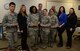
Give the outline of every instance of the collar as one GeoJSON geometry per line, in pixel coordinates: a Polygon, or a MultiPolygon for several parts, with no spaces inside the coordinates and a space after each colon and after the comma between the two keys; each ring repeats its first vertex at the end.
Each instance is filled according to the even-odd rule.
{"type": "Polygon", "coordinates": [[[12,16],[16,15],[15,11],[13,14],[9,11],[8,14],[12,16]]]}

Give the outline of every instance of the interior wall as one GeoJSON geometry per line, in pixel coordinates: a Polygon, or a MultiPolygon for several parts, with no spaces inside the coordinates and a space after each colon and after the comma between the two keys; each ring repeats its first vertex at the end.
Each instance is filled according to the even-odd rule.
{"type": "Polygon", "coordinates": [[[20,8],[21,3],[22,4],[25,4],[27,8],[27,12],[29,13],[29,7],[33,5],[38,6],[39,3],[42,3],[43,4],[43,8],[47,8],[47,3],[45,2],[51,1],[64,2],[72,2],[74,5],[75,10],[77,15],[78,15],[79,18],[80,16],[79,12],[80,14],[80,10],[78,10],[78,5],[80,5],[80,1],[76,0],[0,0],[0,23],[1,23],[4,16],[7,11],[8,13],[8,11],[4,9],[4,4],[12,2],[12,1],[16,3],[16,10],[15,10],[18,14],[18,12],[20,8]]]}
{"type": "Polygon", "coordinates": [[[75,11],[78,17],[79,19],[80,17],[80,10],[78,10],[78,6],[80,6],[80,1],[75,2],[73,3],[75,11]]]}
{"type": "Polygon", "coordinates": [[[57,2],[53,1],[51,2],[47,2],[47,8],[48,10],[54,5],[57,12],[59,11],[60,6],[64,6],[65,7],[66,13],[67,15],[69,13],[69,9],[73,7],[73,3],[71,2],[57,2]]]}
{"type": "Polygon", "coordinates": [[[7,12],[9,11],[4,9],[4,4],[12,2],[15,2],[16,4],[16,8],[15,12],[19,13],[18,12],[19,10],[21,5],[24,4],[26,5],[27,12],[29,15],[29,10],[30,6],[34,5],[37,6],[38,6],[39,3],[42,3],[43,4],[43,8],[46,8],[46,0],[0,0],[0,23],[2,23],[2,20],[4,16],[6,13],[7,12]]]}
{"type": "MultiPolygon", "coordinates": [[[[80,17],[80,10],[78,10],[78,6],[80,6],[80,0],[47,0],[47,2],[67,2],[74,3],[72,5],[74,6],[72,6],[75,10],[76,14],[78,17],[79,19],[80,17]]],[[[65,6],[67,6],[66,4],[65,6]]],[[[63,5],[64,5],[64,4],[63,3],[63,5]]],[[[69,7],[70,7],[70,6],[69,5],[69,7]]]]}

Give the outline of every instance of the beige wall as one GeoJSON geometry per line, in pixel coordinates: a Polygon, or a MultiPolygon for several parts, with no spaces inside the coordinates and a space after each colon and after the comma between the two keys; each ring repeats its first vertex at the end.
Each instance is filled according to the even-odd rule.
{"type": "Polygon", "coordinates": [[[42,3],[43,4],[43,8],[46,8],[47,4],[46,1],[55,1],[60,2],[58,1],[63,2],[73,2],[74,6],[75,9],[78,16],[79,18],[80,14],[80,11],[78,9],[78,5],[80,5],[80,1],[74,0],[0,0],[0,23],[1,23],[5,13],[8,12],[8,11],[4,9],[4,4],[7,3],[11,2],[11,1],[15,2],[17,6],[16,5],[16,10],[17,14],[19,10],[21,4],[25,4],[27,7],[28,14],[30,12],[28,11],[30,6],[34,5],[37,6],[39,4],[37,3],[42,3]]]}
{"type": "MultiPolygon", "coordinates": [[[[78,5],[80,5],[80,0],[47,0],[47,2],[67,2],[74,3],[72,4],[74,9],[75,9],[76,15],[77,13],[78,18],[80,18],[80,10],[78,10],[78,5]]],[[[66,6],[66,5],[65,4],[65,6],[66,6]]]]}
{"type": "Polygon", "coordinates": [[[7,12],[9,11],[4,9],[4,5],[5,3],[9,3],[13,1],[14,2],[16,3],[16,10],[17,14],[20,8],[20,5],[23,4],[25,4],[27,8],[27,12],[29,13],[29,7],[33,5],[37,6],[40,2],[41,3],[43,4],[43,8],[46,8],[46,0],[0,0],[0,23],[1,23],[4,16],[6,12],[7,12]]]}

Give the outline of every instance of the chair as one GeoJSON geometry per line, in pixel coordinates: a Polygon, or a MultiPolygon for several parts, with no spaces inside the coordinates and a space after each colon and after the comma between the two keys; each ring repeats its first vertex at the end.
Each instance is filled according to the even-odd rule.
{"type": "Polygon", "coordinates": [[[77,23],[77,27],[75,31],[79,33],[75,35],[73,35],[75,41],[75,39],[80,39],[80,19],[78,19],[77,23]]]}

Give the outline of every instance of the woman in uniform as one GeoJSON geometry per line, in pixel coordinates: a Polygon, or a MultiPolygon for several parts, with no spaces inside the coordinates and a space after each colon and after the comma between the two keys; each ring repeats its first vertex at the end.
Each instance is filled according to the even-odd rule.
{"type": "Polygon", "coordinates": [[[54,10],[52,9],[50,9],[49,12],[50,20],[51,24],[50,28],[49,41],[48,42],[50,47],[52,47],[52,43],[53,44],[55,40],[55,36],[57,33],[58,20],[57,16],[54,14],[54,10]]]}
{"type": "Polygon", "coordinates": [[[36,50],[37,49],[38,41],[38,29],[39,19],[39,15],[37,13],[37,8],[35,6],[31,6],[30,9],[30,14],[28,15],[29,19],[29,23],[28,26],[29,24],[29,29],[30,41],[30,45],[33,50],[36,50]]]}

